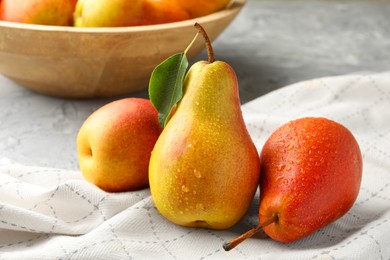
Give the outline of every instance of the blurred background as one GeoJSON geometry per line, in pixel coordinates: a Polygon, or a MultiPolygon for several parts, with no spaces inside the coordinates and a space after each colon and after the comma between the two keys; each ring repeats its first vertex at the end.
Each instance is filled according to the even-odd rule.
{"type": "Polygon", "coordinates": [[[217,57],[231,63],[238,75],[241,92],[241,99],[243,103],[276,89],[292,83],[317,77],[339,75],[362,71],[385,71],[390,69],[390,58],[389,54],[390,42],[390,1],[386,0],[257,0],[249,0],[241,13],[225,32],[214,43],[217,57]]]}

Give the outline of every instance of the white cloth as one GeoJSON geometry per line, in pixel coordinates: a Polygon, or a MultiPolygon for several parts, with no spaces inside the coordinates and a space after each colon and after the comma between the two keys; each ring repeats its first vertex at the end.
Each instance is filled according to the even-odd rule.
{"type": "Polygon", "coordinates": [[[310,236],[293,243],[282,244],[260,235],[246,241],[230,252],[222,250],[222,244],[257,224],[258,192],[252,203],[250,210],[238,224],[229,230],[219,231],[181,227],[166,221],[155,209],[148,189],[134,192],[118,193],[106,193],[85,181],[79,171],[75,171],[22,165],[6,159],[0,160],[0,259],[243,259],[390,259],[390,78],[390,73],[368,73],[310,80],[285,87],[245,104],[242,109],[249,131],[259,151],[267,138],[276,128],[290,120],[306,116],[324,116],[341,123],[351,130],[360,145],[363,155],[363,173],[362,186],[356,203],[345,216],[310,236]]]}

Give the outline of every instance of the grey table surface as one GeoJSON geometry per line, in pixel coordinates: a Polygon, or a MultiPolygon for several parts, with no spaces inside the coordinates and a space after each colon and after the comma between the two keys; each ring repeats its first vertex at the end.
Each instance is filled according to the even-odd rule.
{"type": "MultiPolygon", "coordinates": [[[[241,100],[243,104],[272,91],[296,82],[313,78],[340,75],[364,71],[387,71],[390,67],[389,51],[390,47],[390,1],[382,0],[369,0],[363,1],[343,0],[249,0],[247,4],[237,18],[214,43],[217,59],[226,61],[235,69],[239,82],[241,100]]],[[[99,107],[114,99],[80,100],[59,99],[40,95],[27,90],[0,75],[0,158],[4,157],[23,164],[78,170],[75,139],[79,128],[88,115],[99,107]]],[[[132,94],[132,96],[147,97],[147,91],[132,94]]],[[[195,60],[205,59],[205,53],[201,53],[195,60]]]]}

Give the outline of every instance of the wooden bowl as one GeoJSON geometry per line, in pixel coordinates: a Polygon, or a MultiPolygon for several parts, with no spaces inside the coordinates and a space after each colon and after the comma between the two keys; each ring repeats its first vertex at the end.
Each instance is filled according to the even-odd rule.
{"type": "MultiPolygon", "coordinates": [[[[173,54],[184,51],[197,32],[194,26],[195,22],[201,23],[212,41],[232,22],[247,0],[237,0],[226,9],[200,18],[174,23],[144,26],[101,28],[83,28],[37,25],[24,24],[0,21],[0,73],[21,85],[32,90],[46,95],[69,98],[85,98],[106,97],[126,94],[146,89],[154,67],[173,54]]],[[[188,53],[189,60],[194,57],[205,48],[203,37],[199,37],[188,53]]]]}

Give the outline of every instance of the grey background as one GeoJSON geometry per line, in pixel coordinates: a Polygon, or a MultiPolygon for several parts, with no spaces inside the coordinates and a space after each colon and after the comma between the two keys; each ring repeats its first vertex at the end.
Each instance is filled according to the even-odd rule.
{"type": "Polygon", "coordinates": [[[360,71],[384,71],[389,69],[390,63],[390,1],[382,0],[370,0],[362,1],[346,0],[342,1],[328,0],[250,0],[231,26],[215,41],[215,50],[217,57],[230,63],[238,73],[242,102],[244,103],[268,92],[292,83],[307,79],[325,76],[340,75],[360,71]]]}

